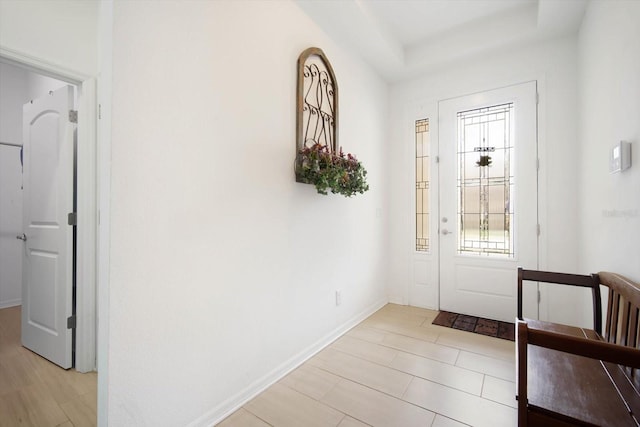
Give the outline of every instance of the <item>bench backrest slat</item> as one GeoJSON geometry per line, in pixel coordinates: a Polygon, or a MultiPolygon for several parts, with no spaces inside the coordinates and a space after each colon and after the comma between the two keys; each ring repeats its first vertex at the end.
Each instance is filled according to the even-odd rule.
{"type": "Polygon", "coordinates": [[[640,348],[640,344],[638,341],[638,336],[640,332],[638,323],[640,315],[640,309],[638,308],[633,309],[632,306],[629,321],[629,340],[628,345],[636,348],[640,348]]]}
{"type": "Polygon", "coordinates": [[[626,346],[630,346],[630,342],[629,337],[631,331],[629,330],[630,322],[631,304],[621,297],[621,303],[622,318],[619,335],[620,339],[619,344],[626,346]]]}
{"type": "Polygon", "coordinates": [[[609,342],[616,343],[617,341],[617,334],[618,328],[619,314],[620,296],[615,290],[611,289],[609,292],[608,307],[606,321],[606,325],[604,336],[605,340],[609,342]]]}
{"type": "MultiPolygon", "coordinates": [[[[609,288],[609,295],[607,305],[606,325],[603,337],[605,341],[627,347],[640,348],[640,285],[629,280],[617,274],[608,272],[597,273],[601,284],[609,288]]],[[[615,369],[610,363],[606,368],[629,406],[631,411],[636,417],[640,417],[640,369],[620,366],[615,369]]]]}

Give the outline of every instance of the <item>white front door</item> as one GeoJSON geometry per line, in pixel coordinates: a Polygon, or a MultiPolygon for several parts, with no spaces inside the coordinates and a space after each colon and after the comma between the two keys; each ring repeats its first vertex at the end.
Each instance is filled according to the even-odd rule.
{"type": "MultiPolygon", "coordinates": [[[[440,305],[441,310],[512,322],[516,315],[517,267],[537,268],[537,138],[536,83],[531,82],[439,102],[439,181],[440,305]]],[[[529,288],[525,299],[525,316],[532,318],[538,318],[536,289],[529,288]]]]}
{"type": "Polygon", "coordinates": [[[64,368],[70,368],[72,364],[72,330],[67,327],[67,320],[72,314],[73,232],[73,227],[68,225],[68,214],[73,212],[74,156],[74,126],[69,120],[69,111],[73,109],[73,87],[66,86],[24,105],[23,116],[24,207],[23,211],[24,243],[22,302],[22,342],[24,346],[64,368]]]}

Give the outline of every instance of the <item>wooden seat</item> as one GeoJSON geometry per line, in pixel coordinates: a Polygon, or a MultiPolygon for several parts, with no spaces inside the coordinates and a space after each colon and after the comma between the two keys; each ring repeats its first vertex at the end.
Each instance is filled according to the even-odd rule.
{"type": "Polygon", "coordinates": [[[589,276],[560,274],[519,269],[518,281],[517,358],[518,426],[640,426],[640,332],[638,322],[640,302],[640,285],[614,273],[604,272],[589,276]],[[594,295],[594,329],[579,328],[534,320],[522,319],[522,283],[527,280],[591,287],[594,295]],[[609,289],[608,305],[604,335],[599,334],[600,292],[600,283],[609,289]]]}

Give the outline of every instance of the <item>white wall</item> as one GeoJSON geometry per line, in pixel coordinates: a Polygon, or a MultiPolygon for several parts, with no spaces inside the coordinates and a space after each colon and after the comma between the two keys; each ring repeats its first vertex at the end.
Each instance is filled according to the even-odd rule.
{"type": "Polygon", "coordinates": [[[18,147],[0,145],[0,309],[21,304],[22,251],[23,247],[22,241],[16,239],[16,235],[22,233],[22,203],[21,180],[20,148],[18,147]]]}
{"type": "Polygon", "coordinates": [[[579,41],[580,55],[580,155],[580,232],[581,238],[580,251],[582,268],[592,271],[610,270],[640,282],[640,182],[640,25],[640,1],[591,1],[581,28],[579,41]],[[608,158],[611,147],[621,140],[632,142],[633,162],[632,168],[621,173],[608,174],[608,158]]]}
{"type": "Polygon", "coordinates": [[[0,62],[0,141],[13,144],[22,144],[22,106],[28,90],[28,75],[25,70],[0,62]]]}
{"type": "Polygon", "coordinates": [[[333,42],[292,2],[182,1],[148,2],[114,2],[110,287],[109,362],[109,426],[147,426],[208,425],[229,411],[386,301],[386,261],[387,87],[369,68],[333,42]],[[340,105],[340,145],[359,156],[369,172],[370,192],[351,198],[318,195],[312,186],[294,183],[296,59],[310,45],[324,49],[337,75],[340,105]],[[342,306],[335,307],[334,291],[342,290],[342,306]]]}
{"type": "Polygon", "coordinates": [[[34,73],[28,71],[27,76],[27,93],[28,99],[34,99],[45,96],[50,92],[54,91],[68,84],[56,79],[34,73]]]}
{"type": "MultiPolygon", "coordinates": [[[[20,147],[0,145],[0,308],[10,307],[21,304],[22,255],[23,243],[16,239],[16,235],[22,233],[22,193],[21,186],[22,174],[20,160],[20,147]]],[[[22,106],[28,90],[27,73],[23,70],[0,62],[0,142],[12,144],[22,144],[22,106]]]]}
{"type": "Polygon", "coordinates": [[[16,52],[34,57],[66,69],[92,76],[96,75],[98,70],[97,34],[98,11],[99,1],[54,0],[34,0],[22,1],[0,0],[0,50],[6,50],[6,53],[16,52]]]}
{"type": "MultiPolygon", "coordinates": [[[[439,100],[532,80],[538,80],[540,97],[539,114],[539,141],[541,165],[540,214],[543,245],[540,249],[540,268],[566,272],[589,272],[580,270],[578,260],[578,225],[575,219],[579,212],[577,206],[578,164],[575,160],[578,151],[577,126],[577,43],[575,38],[566,38],[450,64],[440,70],[413,80],[393,85],[391,93],[391,119],[392,131],[390,142],[394,148],[391,153],[390,216],[390,278],[389,296],[391,300],[407,300],[408,286],[411,280],[411,262],[414,245],[412,188],[414,144],[413,135],[407,132],[413,112],[423,108],[428,109],[439,100]]],[[[542,317],[555,321],[580,324],[590,320],[590,313],[585,313],[581,307],[571,308],[564,306],[564,300],[556,290],[543,294],[542,317]]]]}

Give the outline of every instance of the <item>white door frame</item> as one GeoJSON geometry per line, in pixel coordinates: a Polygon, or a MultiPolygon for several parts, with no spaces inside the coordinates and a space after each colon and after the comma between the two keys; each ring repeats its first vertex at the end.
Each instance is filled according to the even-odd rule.
{"type": "MultiPolygon", "coordinates": [[[[537,81],[538,96],[537,115],[537,132],[539,167],[538,174],[538,220],[541,227],[541,231],[538,237],[538,268],[544,270],[548,268],[547,234],[546,230],[547,218],[547,179],[546,156],[546,113],[547,109],[546,82],[546,75],[538,73],[534,73],[500,81],[489,80],[479,85],[475,83],[469,86],[462,87],[459,91],[446,90],[433,96],[418,99],[408,104],[405,113],[403,134],[405,143],[410,144],[410,148],[406,153],[405,160],[406,169],[411,172],[407,174],[405,188],[409,193],[410,206],[407,214],[411,216],[411,220],[407,221],[406,236],[408,237],[405,241],[408,246],[406,267],[407,275],[411,282],[406,285],[401,299],[411,305],[411,288],[415,279],[415,226],[415,119],[426,113],[432,121],[437,121],[437,117],[431,117],[434,111],[438,114],[438,103],[445,100],[470,95],[488,90],[511,86],[530,81],[537,81]]],[[[541,284],[540,289],[541,300],[539,304],[539,315],[542,320],[548,318],[548,295],[546,287],[541,284]]],[[[432,251],[439,252],[439,230],[436,228],[431,230],[432,251]]],[[[438,154],[439,141],[436,133],[431,135],[432,153],[438,154]]],[[[439,311],[439,284],[435,295],[437,299],[432,305],[439,311]]],[[[440,211],[432,212],[434,217],[439,217],[440,211]]],[[[431,203],[432,208],[439,205],[431,203]]],[[[439,277],[439,272],[432,272],[439,277]]]]}
{"type": "Polygon", "coordinates": [[[96,79],[91,77],[15,51],[0,47],[0,62],[7,63],[78,86],[78,137],[77,158],[77,208],[78,212],[76,246],[76,314],[77,318],[76,331],[76,370],[80,372],[96,371],[96,278],[97,266],[96,262],[97,234],[97,189],[96,146],[97,104],[96,79]]]}

